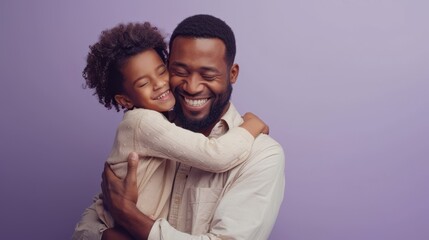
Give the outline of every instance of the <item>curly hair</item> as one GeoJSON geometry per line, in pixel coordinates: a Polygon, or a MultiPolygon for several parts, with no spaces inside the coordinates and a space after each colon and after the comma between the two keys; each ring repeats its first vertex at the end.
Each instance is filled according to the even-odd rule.
{"type": "Polygon", "coordinates": [[[167,57],[167,47],[163,37],[157,28],[148,23],[144,23],[136,23],[120,24],[110,29],[102,31],[98,42],[91,46],[87,58],[87,64],[82,73],[82,75],[86,81],[84,88],[88,87],[95,90],[93,95],[97,95],[99,102],[108,109],[114,108],[119,112],[121,106],[114,99],[115,95],[123,92],[123,76],[121,72],[122,65],[131,57],[148,49],[154,49],[165,64],[167,57]]]}
{"type": "Polygon", "coordinates": [[[171,52],[173,42],[175,38],[180,36],[184,37],[201,38],[217,38],[223,41],[226,47],[225,58],[226,62],[229,67],[234,63],[236,52],[236,46],[235,37],[233,32],[231,28],[222,20],[216,17],[209,15],[203,14],[199,14],[187,18],[182,21],[178,25],[174,30],[170,38],[169,44],[169,48],[171,52]]]}

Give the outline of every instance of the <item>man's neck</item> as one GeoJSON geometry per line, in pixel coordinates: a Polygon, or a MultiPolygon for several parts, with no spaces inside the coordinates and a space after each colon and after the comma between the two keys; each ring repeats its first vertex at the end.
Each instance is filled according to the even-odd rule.
{"type": "Polygon", "coordinates": [[[213,129],[216,124],[220,119],[218,120],[209,127],[203,130],[198,131],[207,137],[209,136],[213,129]]]}

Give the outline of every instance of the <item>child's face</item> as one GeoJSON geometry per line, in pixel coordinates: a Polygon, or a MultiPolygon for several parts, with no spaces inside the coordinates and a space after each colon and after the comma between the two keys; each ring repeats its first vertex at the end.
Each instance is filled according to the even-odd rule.
{"type": "Polygon", "coordinates": [[[160,112],[164,112],[172,109],[175,103],[175,99],[170,90],[169,81],[169,74],[165,65],[155,50],[151,49],[142,52],[128,59],[123,66],[121,70],[124,80],[123,86],[126,94],[120,95],[125,99],[118,101],[121,105],[127,108],[137,107],[154,110],[160,112]]]}

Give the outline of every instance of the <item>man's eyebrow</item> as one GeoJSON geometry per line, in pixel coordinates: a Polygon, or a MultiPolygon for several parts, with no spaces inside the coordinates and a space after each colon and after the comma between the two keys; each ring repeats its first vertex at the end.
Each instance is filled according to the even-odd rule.
{"type": "Polygon", "coordinates": [[[172,66],[183,67],[187,67],[187,65],[183,63],[179,62],[172,62],[168,65],[172,66]]]}
{"type": "Polygon", "coordinates": [[[217,68],[211,67],[201,67],[200,70],[202,70],[204,72],[212,72],[216,74],[220,74],[220,72],[217,68]]]}
{"type": "MultiPolygon", "coordinates": [[[[204,66],[199,68],[199,71],[206,72],[212,72],[216,74],[220,74],[220,72],[217,68],[213,67],[204,66]]],[[[187,68],[189,66],[185,64],[180,62],[172,62],[171,64],[170,62],[170,66],[179,67],[187,68]]]]}

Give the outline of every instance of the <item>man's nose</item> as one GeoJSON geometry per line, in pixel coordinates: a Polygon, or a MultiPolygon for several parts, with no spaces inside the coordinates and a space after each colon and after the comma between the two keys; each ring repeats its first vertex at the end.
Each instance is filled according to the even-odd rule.
{"type": "Polygon", "coordinates": [[[195,74],[191,74],[188,78],[184,80],[184,84],[183,88],[187,93],[192,94],[196,94],[202,91],[203,86],[202,88],[201,80],[199,75],[194,73],[195,74]]]}

